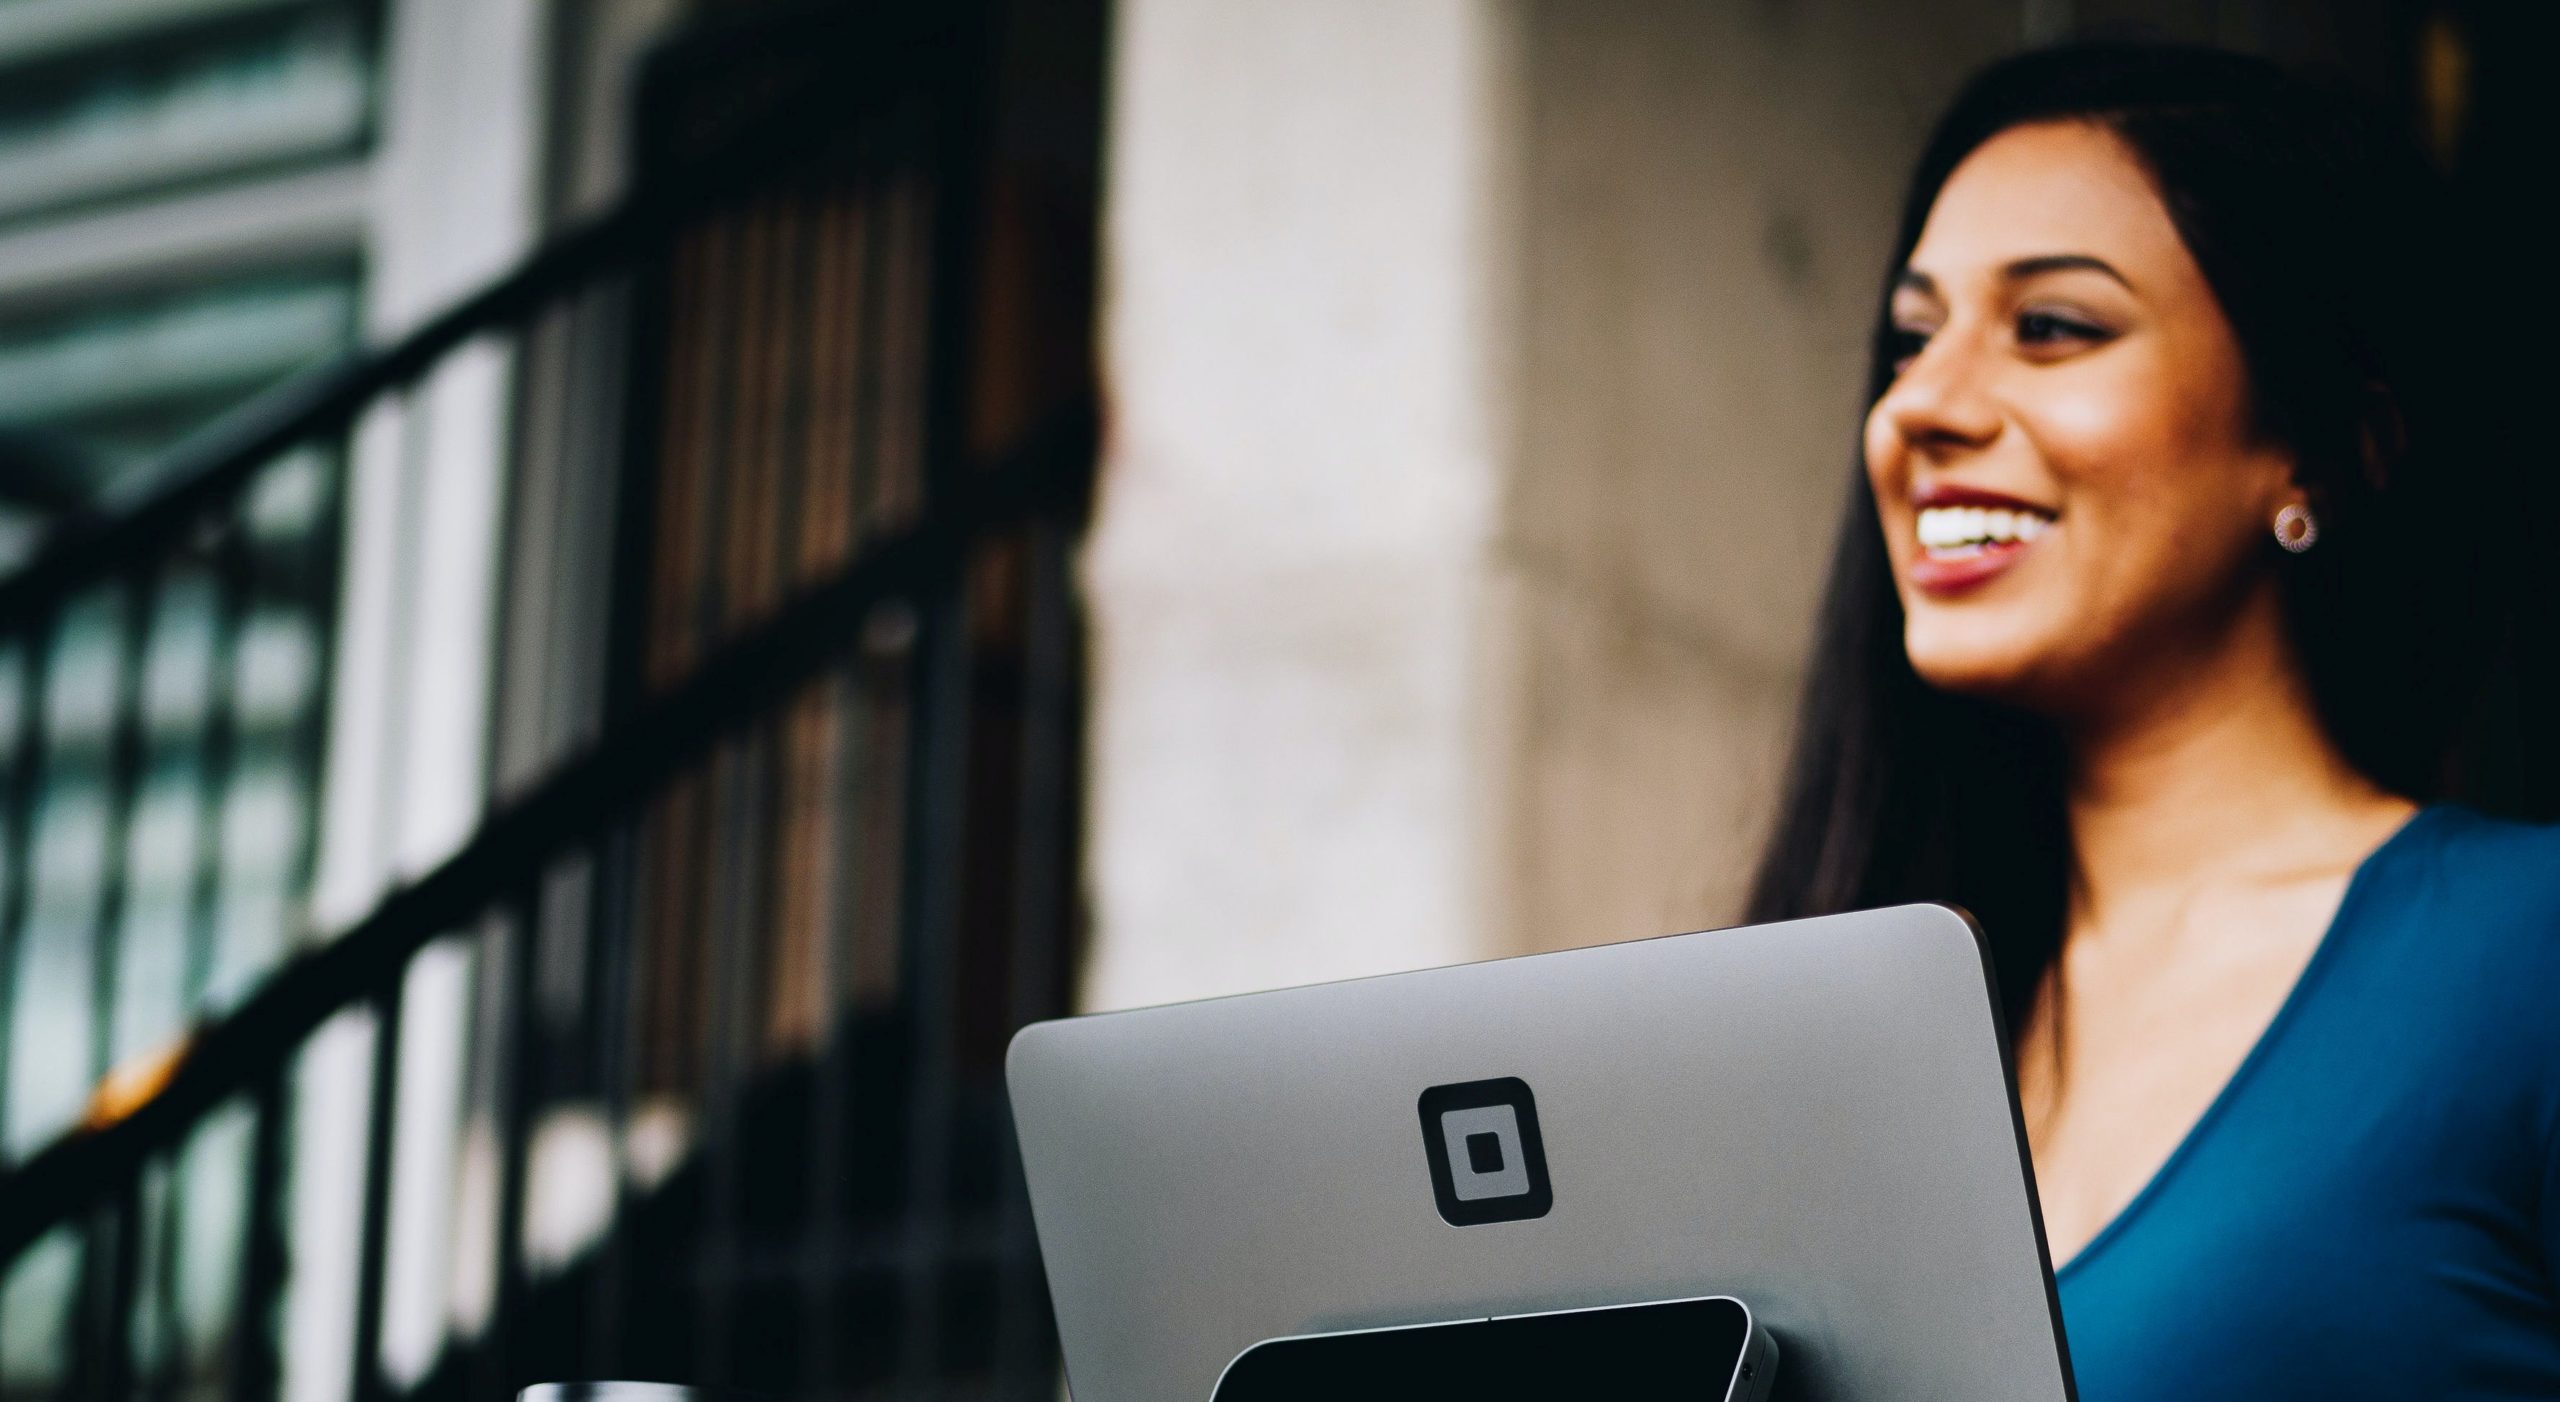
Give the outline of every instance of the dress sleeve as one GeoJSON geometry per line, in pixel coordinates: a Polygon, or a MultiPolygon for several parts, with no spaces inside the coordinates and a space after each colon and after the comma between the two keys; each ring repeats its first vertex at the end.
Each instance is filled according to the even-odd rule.
{"type": "Polygon", "coordinates": [[[2546,1117],[2543,1159],[2543,1178],[2540,1205],[2539,1238],[2547,1279],[2560,1280],[2560,1113],[2546,1117]]]}
{"type": "MultiPolygon", "coordinates": [[[[2534,1223],[2545,1280],[2553,1282],[2555,1291],[2560,1293],[2560,1018],[2537,1018],[2536,1049],[2543,1071],[2537,1091],[2541,1158],[2538,1209],[2534,1223]]],[[[2559,969],[2541,971],[2547,976],[2537,982],[2546,990],[2560,989],[2559,969]]],[[[2555,920],[2550,938],[2560,944],[2560,920],[2555,920]]],[[[2546,991],[2536,1001],[2555,996],[2546,991]]]]}

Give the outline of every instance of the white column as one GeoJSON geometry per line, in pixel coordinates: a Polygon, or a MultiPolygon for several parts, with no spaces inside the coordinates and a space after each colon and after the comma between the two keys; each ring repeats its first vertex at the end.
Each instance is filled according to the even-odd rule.
{"type": "Polygon", "coordinates": [[[1122,1006],[1447,962],[1495,951],[1482,901],[1481,631],[1489,525],[1498,482],[1503,135],[1508,111],[1506,8],[1469,0],[1123,0],[1116,24],[1103,312],[1111,426],[1098,518],[1083,563],[1095,643],[1088,874],[1096,919],[1082,996],[1087,1006],[1122,1006]]]}

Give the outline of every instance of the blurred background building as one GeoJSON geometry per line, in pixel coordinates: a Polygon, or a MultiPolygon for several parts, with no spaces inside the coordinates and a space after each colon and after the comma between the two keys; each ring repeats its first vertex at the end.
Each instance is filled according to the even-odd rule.
{"type": "Polygon", "coordinates": [[[2111,31],[2205,40],[2341,69],[2406,112],[2484,211],[2521,216],[2544,180],[2546,18],[2479,0],[938,0],[0,0],[0,1396],[495,1396],[532,1377],[657,1376],[807,1395],[1051,1396],[1054,1344],[1000,1103],[1004,1039],[1030,1018],[1716,925],[1735,916],[1776,775],[1857,419],[1865,335],[1906,169],[1933,114],[1974,66],[2023,44],[2111,31]]]}

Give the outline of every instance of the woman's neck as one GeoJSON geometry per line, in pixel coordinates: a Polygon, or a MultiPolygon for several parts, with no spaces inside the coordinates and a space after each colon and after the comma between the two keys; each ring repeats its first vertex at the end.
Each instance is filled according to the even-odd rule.
{"type": "Polygon", "coordinates": [[[2408,815],[2410,804],[2375,787],[2345,761],[2322,727],[2305,678],[2284,641],[2282,624],[2271,604],[2198,666],[2181,669],[2177,685],[2154,688],[2146,703],[2072,734],[2068,811],[2074,850],[2072,924],[2079,929],[2150,925],[2148,917],[2121,922],[2111,917],[2181,904],[2198,889],[2221,880],[2286,877],[2351,865],[2408,815]]]}

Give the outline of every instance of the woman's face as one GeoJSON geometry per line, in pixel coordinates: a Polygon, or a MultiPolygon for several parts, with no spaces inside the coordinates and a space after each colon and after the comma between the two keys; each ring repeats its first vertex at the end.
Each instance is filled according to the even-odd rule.
{"type": "Polygon", "coordinates": [[[2092,124],[2050,123],[2011,129],[1980,146],[1945,183],[1893,295],[1890,312],[1901,356],[1895,380],[1866,419],[1865,458],[1906,618],[1905,647],[1918,674],[1940,688],[2001,699],[2064,719],[2105,707],[2147,678],[2172,676],[2233,634],[2233,621],[2274,596],[2266,552],[2273,515],[2298,496],[2289,455],[2251,432],[2243,361],[2232,331],[2139,162],[2115,136],[2092,124]]]}

